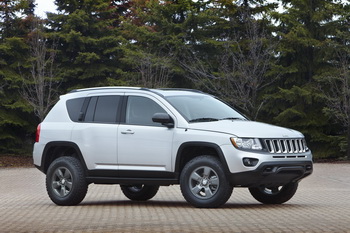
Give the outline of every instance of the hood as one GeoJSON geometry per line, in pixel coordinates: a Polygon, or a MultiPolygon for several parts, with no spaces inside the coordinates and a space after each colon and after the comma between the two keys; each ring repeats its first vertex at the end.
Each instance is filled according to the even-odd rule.
{"type": "Polygon", "coordinates": [[[188,128],[195,130],[200,130],[231,134],[238,137],[257,138],[299,138],[304,136],[300,132],[290,129],[276,126],[264,123],[256,122],[252,121],[232,120],[220,120],[222,121],[217,121],[198,123],[190,123],[188,128]]]}

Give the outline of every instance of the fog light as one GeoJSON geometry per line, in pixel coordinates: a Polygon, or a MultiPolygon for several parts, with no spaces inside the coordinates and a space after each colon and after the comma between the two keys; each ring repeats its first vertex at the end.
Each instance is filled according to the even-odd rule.
{"type": "Polygon", "coordinates": [[[243,158],[243,164],[246,166],[251,167],[256,166],[259,161],[258,159],[254,158],[243,158]]]}
{"type": "Polygon", "coordinates": [[[264,170],[264,172],[269,173],[273,172],[273,170],[274,168],[270,166],[266,167],[264,170]]]}

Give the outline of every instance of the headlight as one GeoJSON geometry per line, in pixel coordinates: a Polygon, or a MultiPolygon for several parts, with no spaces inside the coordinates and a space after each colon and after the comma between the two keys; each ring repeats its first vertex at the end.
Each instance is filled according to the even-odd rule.
{"type": "Polygon", "coordinates": [[[237,149],[250,150],[262,150],[262,146],[259,139],[255,138],[244,138],[232,137],[230,139],[232,143],[237,149]]]}

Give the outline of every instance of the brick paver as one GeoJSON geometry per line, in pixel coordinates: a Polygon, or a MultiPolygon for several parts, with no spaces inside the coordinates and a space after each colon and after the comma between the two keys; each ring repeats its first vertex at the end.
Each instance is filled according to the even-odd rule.
{"type": "Polygon", "coordinates": [[[251,197],[247,189],[235,188],[232,197],[222,208],[214,209],[197,209],[187,204],[181,194],[179,186],[161,187],[160,191],[152,200],[145,202],[132,202],[123,196],[118,185],[90,185],[87,196],[79,206],[61,207],[52,203],[46,193],[45,184],[45,176],[39,170],[32,168],[0,169],[0,232],[350,232],[350,164],[315,164],[314,173],[300,183],[297,193],[290,201],[282,205],[261,205],[251,197]]]}

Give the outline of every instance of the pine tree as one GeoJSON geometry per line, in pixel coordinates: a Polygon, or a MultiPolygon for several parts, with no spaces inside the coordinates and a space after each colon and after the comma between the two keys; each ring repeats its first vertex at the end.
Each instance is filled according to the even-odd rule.
{"type": "Polygon", "coordinates": [[[28,73],[27,65],[28,51],[28,47],[26,43],[27,34],[29,33],[29,26],[33,16],[28,10],[29,6],[28,1],[19,0],[11,1],[3,0],[0,4],[1,9],[0,12],[1,17],[0,24],[0,113],[0,152],[24,152],[26,146],[31,147],[31,144],[24,143],[35,129],[35,124],[31,114],[31,109],[20,95],[20,91],[22,82],[21,73],[28,73]]]}
{"type": "Polygon", "coordinates": [[[69,89],[96,86],[107,85],[109,81],[114,84],[123,83],[119,78],[120,69],[119,60],[122,55],[122,51],[120,49],[120,45],[123,41],[119,34],[119,30],[120,22],[119,18],[127,9],[128,1],[94,0],[96,1],[86,0],[55,0],[57,6],[58,14],[48,13],[49,26],[51,37],[59,40],[57,61],[60,65],[61,71],[60,75],[63,80],[63,89],[69,89]]]}
{"type": "Polygon", "coordinates": [[[327,49],[327,38],[331,37],[335,35],[336,26],[333,19],[337,16],[340,4],[331,0],[282,0],[285,10],[282,14],[277,12],[273,15],[279,22],[278,35],[280,39],[279,48],[279,63],[283,68],[282,70],[283,74],[278,82],[278,86],[271,89],[270,102],[266,109],[267,115],[274,116],[273,122],[280,125],[300,130],[307,136],[311,146],[317,156],[329,156],[332,152],[330,145],[336,143],[330,135],[333,130],[330,126],[328,119],[322,112],[324,104],[321,93],[318,90],[318,83],[317,78],[330,70],[331,66],[324,57],[325,52],[327,49]]]}
{"type": "Polygon", "coordinates": [[[191,26],[187,32],[188,40],[185,46],[185,52],[180,62],[186,71],[186,76],[193,81],[196,87],[216,95],[237,107],[247,115],[253,119],[257,118],[260,110],[264,103],[263,94],[265,87],[271,84],[275,80],[267,75],[274,58],[273,55],[275,44],[272,37],[270,29],[270,24],[267,17],[268,13],[276,7],[274,4],[267,4],[262,1],[243,1],[239,4],[235,2],[222,1],[218,1],[214,3],[211,2],[206,5],[196,5],[197,12],[193,15],[189,24],[191,26]]]}
{"type": "MultiPolygon", "coordinates": [[[[350,46],[349,48],[350,40],[350,4],[344,5],[341,8],[340,14],[336,21],[337,26],[336,29],[336,34],[328,39],[329,43],[329,49],[326,54],[325,57],[332,66],[332,69],[328,72],[318,77],[321,86],[320,90],[324,97],[325,106],[324,106],[323,111],[331,120],[332,126],[336,129],[335,134],[338,142],[338,146],[342,149],[342,152],[346,151],[348,160],[350,160],[350,46]]],[[[339,153],[340,156],[343,153],[339,153]]]]}
{"type": "Polygon", "coordinates": [[[192,1],[187,0],[183,1],[168,1],[163,3],[155,0],[140,0],[135,2],[130,9],[131,13],[124,18],[122,33],[129,43],[124,46],[125,56],[123,59],[124,65],[124,75],[133,77],[130,84],[151,87],[166,87],[174,85],[181,86],[181,77],[178,73],[180,68],[176,65],[180,49],[185,42],[186,32],[186,25],[188,21],[188,15],[190,12],[192,1]]]}

